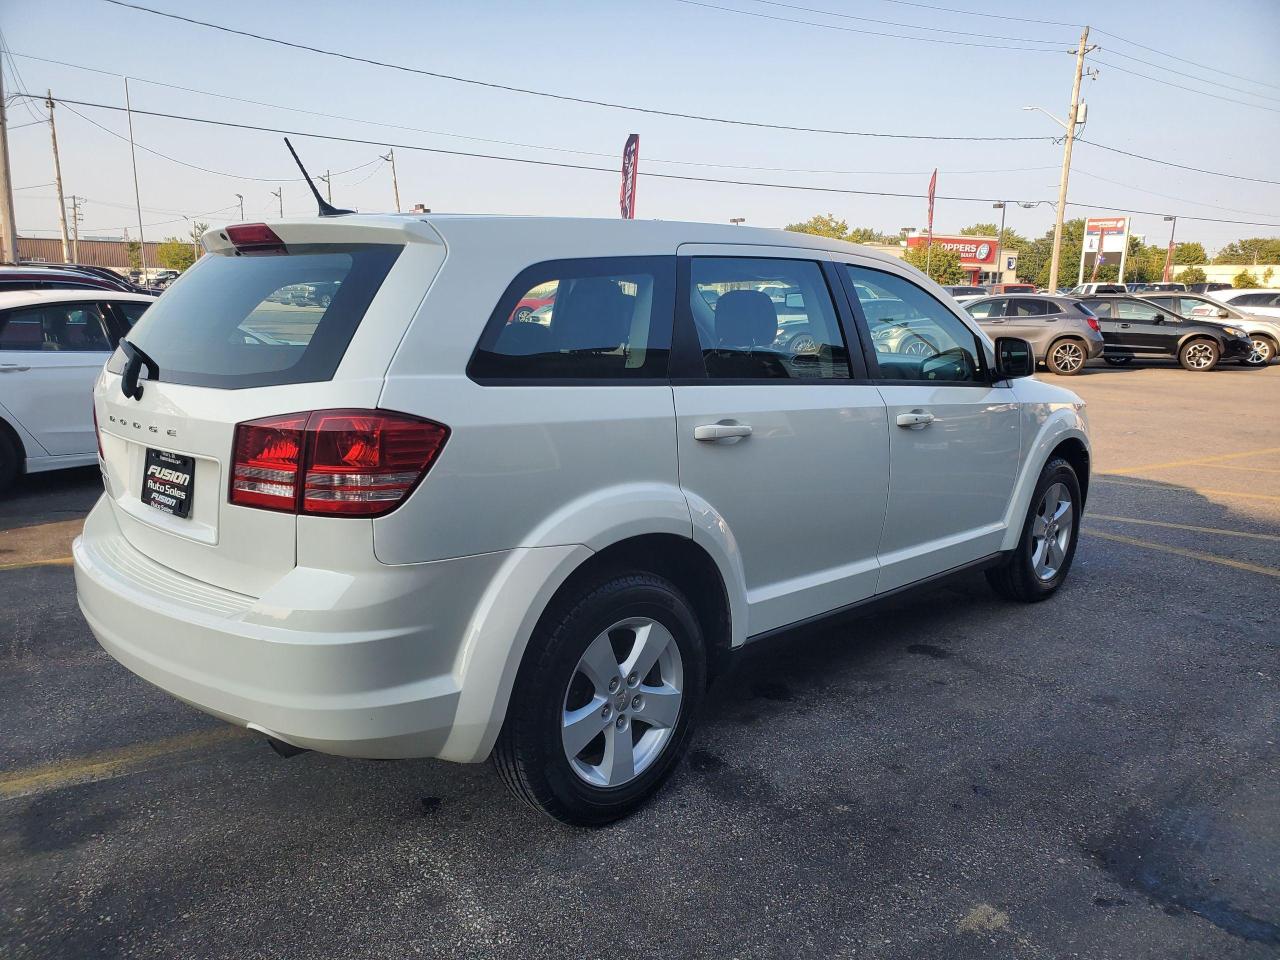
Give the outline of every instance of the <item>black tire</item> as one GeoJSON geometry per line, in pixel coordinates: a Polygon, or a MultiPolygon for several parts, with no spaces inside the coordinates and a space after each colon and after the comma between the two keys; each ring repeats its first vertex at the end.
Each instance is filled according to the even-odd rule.
{"type": "Polygon", "coordinates": [[[1002,598],[1024,602],[1037,602],[1047,599],[1061,586],[1068,576],[1078,541],[1081,515],[1081,496],[1078,478],[1073,468],[1065,459],[1054,457],[1047,462],[1034,489],[1017,547],[997,566],[986,570],[987,580],[994,591],[1002,598]],[[1035,548],[1034,523],[1045,492],[1059,482],[1065,486],[1070,496],[1072,507],[1072,526],[1062,560],[1052,577],[1043,580],[1036,572],[1033,561],[1035,548]]]}
{"type": "Polygon", "coordinates": [[[1133,358],[1129,356],[1104,356],[1104,360],[1109,366],[1120,367],[1125,366],[1131,363],[1133,358]]]}
{"type": "Polygon", "coordinates": [[[1075,376],[1083,372],[1088,358],[1088,347],[1082,340],[1072,337],[1067,337],[1058,340],[1051,344],[1046,354],[1045,364],[1049,371],[1060,376],[1075,376]]]}
{"type": "Polygon", "coordinates": [[[4,425],[0,422],[0,495],[4,494],[10,487],[18,474],[20,459],[17,447],[7,433],[4,425]]]}
{"type": "Polygon", "coordinates": [[[1178,355],[1179,363],[1184,369],[1195,372],[1208,372],[1217,366],[1220,356],[1220,348],[1215,340],[1205,337],[1197,337],[1184,343],[1179,350],[1178,355]]]}
{"type": "Polygon", "coordinates": [[[522,307],[515,312],[514,319],[517,322],[523,322],[527,321],[534,311],[528,307],[522,307]]]}
{"type": "Polygon", "coordinates": [[[1251,337],[1254,349],[1253,355],[1249,358],[1239,360],[1240,364],[1252,369],[1261,369],[1270,365],[1275,359],[1280,347],[1272,338],[1262,334],[1256,334],[1251,337]]]}
{"type": "Polygon", "coordinates": [[[599,826],[627,816],[648,800],[677,766],[696,723],[706,684],[706,652],[701,629],[692,607],[677,587],[666,579],[642,570],[607,574],[556,602],[542,617],[523,659],[493,756],[498,773],[516,796],[546,815],[570,825],[599,826]],[[616,787],[596,786],[574,771],[560,737],[567,695],[584,652],[605,630],[629,617],[649,618],[667,629],[676,642],[683,670],[683,694],[677,718],[659,754],[633,779],[616,787]]]}

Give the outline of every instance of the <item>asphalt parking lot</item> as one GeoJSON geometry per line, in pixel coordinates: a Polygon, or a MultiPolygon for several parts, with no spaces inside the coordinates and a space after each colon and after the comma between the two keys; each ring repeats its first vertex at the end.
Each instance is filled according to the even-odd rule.
{"type": "Polygon", "coordinates": [[[1280,956],[1280,367],[1192,374],[1170,365],[1123,369],[1099,366],[1068,382],[1090,403],[1096,470],[1073,577],[1053,600],[1035,607],[1003,604],[973,575],[875,612],[755,648],[715,685],[694,749],[667,789],[634,819],[597,831],[577,831],[540,819],[510,798],[489,766],[345,760],[310,754],[283,761],[253,737],[204,717],[137,679],[99,650],[75,609],[68,543],[100,488],[95,469],[28,479],[0,510],[0,956],[19,958],[144,957],[937,957],[1238,958],[1280,956]]]}

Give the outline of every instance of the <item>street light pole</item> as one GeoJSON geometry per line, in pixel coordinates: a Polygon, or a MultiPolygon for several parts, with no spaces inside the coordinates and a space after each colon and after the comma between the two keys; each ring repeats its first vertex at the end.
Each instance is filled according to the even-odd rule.
{"type": "Polygon", "coordinates": [[[235,196],[237,197],[239,206],[239,221],[243,223],[245,218],[244,213],[244,198],[242,194],[236,193],[235,196]]]}
{"type": "Polygon", "coordinates": [[[1174,253],[1174,240],[1176,229],[1177,216],[1166,216],[1162,219],[1166,221],[1171,221],[1171,230],[1162,278],[1163,282],[1169,282],[1171,279],[1172,258],[1174,253]]]}
{"type": "Polygon", "coordinates": [[[389,149],[388,155],[382,155],[382,159],[389,161],[390,163],[396,212],[399,213],[401,209],[394,153],[394,149],[389,149]]]}
{"type": "Polygon", "coordinates": [[[1003,273],[1002,246],[1005,225],[1006,209],[1007,201],[1000,201],[993,204],[993,208],[999,208],[1001,211],[1001,220],[997,238],[996,256],[995,260],[997,275],[997,283],[1004,283],[1003,273]]]}
{"type": "Polygon", "coordinates": [[[734,218],[730,218],[729,222],[734,225],[740,225],[745,222],[745,217],[736,217],[734,218]]]}
{"type": "Polygon", "coordinates": [[[279,214],[281,219],[283,219],[283,203],[282,196],[283,188],[281,187],[276,190],[271,192],[272,195],[277,198],[279,205],[279,214]]]}
{"type": "Polygon", "coordinates": [[[46,103],[48,111],[55,179],[55,191],[59,208],[59,218],[62,252],[64,263],[72,263],[66,211],[66,204],[64,195],[54,115],[54,101],[52,97],[51,90],[47,90],[47,96],[46,103]]]}

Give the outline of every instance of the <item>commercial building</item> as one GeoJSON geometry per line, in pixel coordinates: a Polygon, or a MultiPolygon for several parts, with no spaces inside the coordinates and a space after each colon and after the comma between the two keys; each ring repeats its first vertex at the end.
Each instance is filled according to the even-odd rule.
{"type": "MultiPolygon", "coordinates": [[[[127,275],[131,268],[128,247],[129,241],[122,239],[91,239],[81,238],[78,242],[78,262],[85,265],[106,267],[127,275]]],[[[61,240],[57,238],[20,237],[17,246],[19,260],[57,264],[64,263],[61,240]]],[[[146,241],[146,261],[150,274],[161,268],[158,256],[160,242],[146,241]]]]}
{"type": "MultiPolygon", "coordinates": [[[[954,236],[935,233],[932,240],[935,250],[940,248],[952,251],[959,255],[961,266],[966,274],[965,283],[972,285],[1016,282],[1017,250],[998,249],[998,239],[993,236],[954,236]]],[[[907,248],[926,247],[929,242],[928,234],[912,233],[905,240],[907,248]]]]}

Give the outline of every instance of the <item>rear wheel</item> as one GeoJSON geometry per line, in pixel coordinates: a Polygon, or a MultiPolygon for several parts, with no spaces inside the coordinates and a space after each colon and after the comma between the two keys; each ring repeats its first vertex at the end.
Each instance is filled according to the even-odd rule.
{"type": "Polygon", "coordinates": [[[535,632],[517,680],[493,758],[500,775],[517,796],[548,816],[575,825],[601,825],[628,815],[645,802],[672,772],[687,744],[701,704],[706,674],[706,655],[701,631],[690,604],[672,583],[653,574],[639,571],[616,574],[597,581],[551,608],[535,632]]]}
{"type": "Polygon", "coordinates": [[[1217,343],[1210,339],[1202,338],[1189,341],[1183,345],[1179,351],[1178,359],[1183,368],[1191,371],[1202,372],[1211,370],[1217,365],[1220,353],[1217,343]]]}
{"type": "Polygon", "coordinates": [[[1132,357],[1128,356],[1105,356],[1104,361],[1109,365],[1117,367],[1128,365],[1132,362],[1132,357]]]}
{"type": "Polygon", "coordinates": [[[986,571],[987,579],[996,593],[1007,599],[1036,602],[1050,597],[1066,579],[1072,563],[1078,538],[1081,498],[1079,482],[1075,471],[1066,460],[1054,457],[1046,464],[1037,483],[1018,545],[1000,565],[986,571]]]}
{"type": "Polygon", "coordinates": [[[1065,338],[1054,343],[1046,356],[1046,365],[1050,372],[1062,376],[1071,376],[1079,374],[1083,371],[1087,357],[1087,351],[1084,343],[1078,339],[1070,338],[1065,338]]]}
{"type": "Polygon", "coordinates": [[[16,477],[19,465],[19,458],[17,448],[5,431],[4,427],[0,424],[0,494],[6,492],[16,477]]]}

